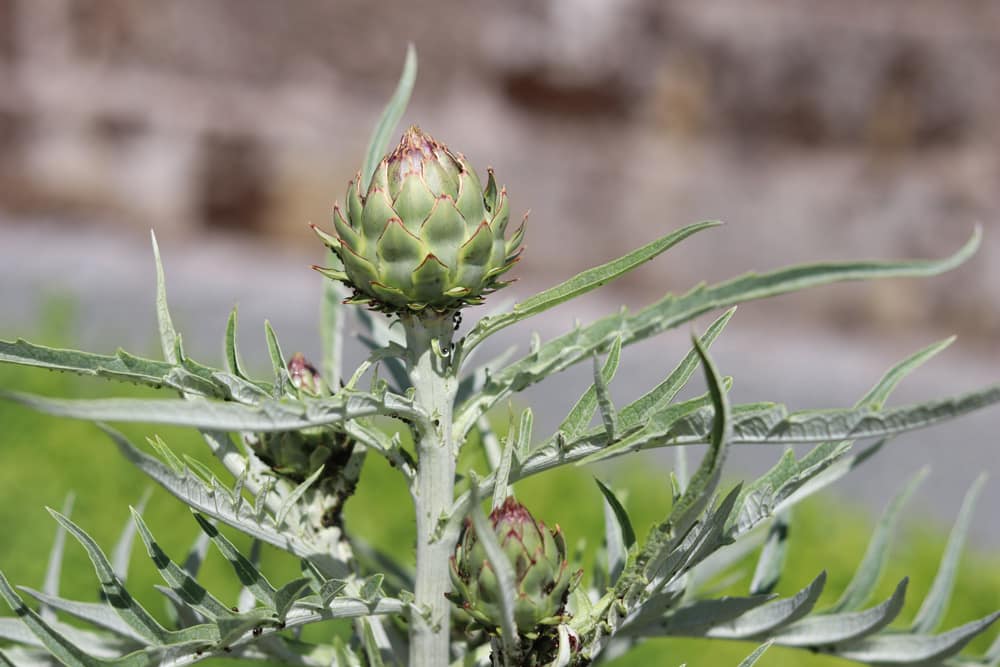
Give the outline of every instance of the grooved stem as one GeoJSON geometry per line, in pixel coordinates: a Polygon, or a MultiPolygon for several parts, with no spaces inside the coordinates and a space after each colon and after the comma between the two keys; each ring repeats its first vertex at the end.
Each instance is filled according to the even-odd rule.
{"type": "Polygon", "coordinates": [[[415,611],[411,614],[410,633],[410,667],[436,667],[449,664],[450,602],[444,597],[450,586],[449,561],[454,546],[448,539],[434,539],[439,519],[449,511],[454,499],[455,449],[452,437],[452,409],[457,388],[456,372],[452,369],[450,351],[452,332],[451,317],[424,319],[405,315],[401,319],[405,329],[408,354],[408,371],[414,390],[414,402],[428,414],[426,422],[416,424],[418,464],[416,477],[411,488],[415,507],[417,532],[415,598],[415,607],[426,611],[426,616],[415,611]]]}

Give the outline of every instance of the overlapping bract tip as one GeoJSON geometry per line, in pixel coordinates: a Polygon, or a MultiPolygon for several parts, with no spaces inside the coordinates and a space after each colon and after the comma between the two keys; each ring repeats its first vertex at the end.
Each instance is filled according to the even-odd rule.
{"type": "Polygon", "coordinates": [[[348,302],[365,304],[374,309],[388,312],[447,313],[469,305],[481,303],[486,295],[508,284],[499,279],[519,258],[524,224],[507,240],[505,236],[510,212],[506,191],[498,187],[490,169],[485,189],[465,158],[413,126],[406,131],[397,147],[378,164],[366,191],[362,192],[360,172],[348,185],[345,207],[333,207],[334,235],[313,226],[318,236],[340,259],[344,269],[313,268],[355,290],[348,302]]]}

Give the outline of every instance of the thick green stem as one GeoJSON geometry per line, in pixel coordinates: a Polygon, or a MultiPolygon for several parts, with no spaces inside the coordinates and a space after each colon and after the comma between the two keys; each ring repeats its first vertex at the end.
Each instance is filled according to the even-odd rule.
{"type": "Polygon", "coordinates": [[[451,507],[454,497],[455,449],[452,437],[452,409],[457,388],[456,374],[452,368],[450,352],[451,348],[452,323],[450,318],[431,318],[403,317],[408,353],[408,370],[414,390],[414,400],[428,415],[426,422],[415,424],[417,436],[418,467],[412,490],[415,507],[417,532],[415,598],[416,610],[411,614],[410,635],[410,667],[436,667],[449,664],[450,602],[444,597],[449,588],[449,560],[454,545],[436,535],[440,519],[451,507]]]}

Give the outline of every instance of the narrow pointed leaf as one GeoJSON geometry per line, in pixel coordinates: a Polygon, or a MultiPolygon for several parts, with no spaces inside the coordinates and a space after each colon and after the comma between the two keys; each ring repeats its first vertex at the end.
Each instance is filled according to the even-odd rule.
{"type": "Polygon", "coordinates": [[[870,540],[864,556],[856,571],[854,576],[838,600],[829,611],[835,613],[860,609],[871,596],[878,581],[888,562],[890,544],[897,524],[900,511],[930,470],[924,468],[900,491],[883,513],[870,540]]]}
{"type": "Polygon", "coordinates": [[[511,656],[516,655],[516,639],[518,635],[514,617],[514,594],[516,584],[513,570],[499,543],[490,523],[477,501],[470,512],[477,539],[482,544],[490,566],[497,580],[497,587],[500,593],[499,605],[501,613],[500,624],[504,654],[511,656]]]}
{"type": "Polygon", "coordinates": [[[84,547],[95,569],[104,597],[121,619],[149,642],[155,644],[170,643],[172,633],[159,624],[150,614],[135,601],[116,575],[110,562],[93,539],[77,525],[54,510],[49,509],[49,513],[84,547]]]}
{"type": "Polygon", "coordinates": [[[250,590],[255,598],[268,608],[272,609],[276,607],[275,600],[276,590],[250,561],[240,553],[228,539],[220,533],[218,529],[208,521],[200,513],[195,512],[194,516],[202,530],[206,533],[222,554],[227,559],[243,586],[250,590]]]}
{"type": "MultiPolygon", "coordinates": [[[[136,531],[136,526],[133,520],[127,520],[120,534],[112,553],[112,564],[114,572],[123,583],[127,580],[130,559],[136,531]]],[[[140,499],[134,512],[142,513],[151,495],[152,488],[147,488],[140,499]]]]}
{"type": "Polygon", "coordinates": [[[936,630],[940,625],[948,606],[958,571],[961,553],[971,521],[976,500],[986,480],[984,473],[977,478],[967,492],[951,533],[936,576],[930,590],[924,599],[910,630],[914,634],[928,634],[936,630]]]}
{"type": "Polygon", "coordinates": [[[823,572],[809,584],[792,597],[774,601],[752,610],[729,622],[715,626],[708,632],[706,636],[729,639],[748,639],[772,633],[805,617],[812,611],[823,590],[827,574],[823,572]]]}
{"type": "Polygon", "coordinates": [[[19,586],[21,590],[48,607],[61,611],[98,627],[109,631],[119,636],[146,645],[150,639],[143,633],[137,631],[120,617],[108,603],[94,603],[75,601],[44,593],[25,586],[19,586]]]}
{"type": "Polygon", "coordinates": [[[893,621],[902,609],[908,579],[903,579],[888,600],[872,608],[862,611],[816,615],[807,617],[788,627],[776,632],[772,636],[778,644],[789,646],[824,646],[856,640],[872,635],[884,628],[893,621]]]}
{"type": "Polygon", "coordinates": [[[279,398],[284,395],[288,379],[288,373],[285,358],[280,347],[276,334],[269,322],[265,321],[265,332],[268,351],[271,360],[274,377],[274,394],[275,398],[279,398]]]}
{"type": "Polygon", "coordinates": [[[287,583],[277,590],[274,597],[275,603],[275,610],[279,621],[283,622],[292,606],[295,602],[311,593],[308,578],[299,578],[287,583]]]}
{"type": "Polygon", "coordinates": [[[61,634],[57,632],[35,612],[26,606],[24,602],[10,586],[5,576],[0,572],[0,595],[20,619],[43,644],[53,656],[69,667],[98,667],[106,663],[103,661],[90,657],[61,634]]]}
{"type": "Polygon", "coordinates": [[[417,74],[417,59],[414,47],[411,43],[407,48],[403,69],[395,91],[382,113],[371,138],[366,152],[361,172],[363,180],[359,187],[364,193],[383,154],[387,152],[392,133],[402,117],[409,100],[417,74]]]}
{"type": "Polygon", "coordinates": [[[224,345],[227,367],[230,373],[235,376],[245,380],[249,379],[243,370],[239,357],[237,341],[238,313],[237,307],[234,306],[228,317],[224,345]]]}
{"type": "Polygon", "coordinates": [[[206,430],[270,432],[294,430],[338,423],[364,416],[397,414],[407,416],[416,416],[409,400],[389,394],[378,396],[356,392],[342,392],[335,397],[319,400],[297,400],[267,401],[253,407],[232,402],[210,401],[190,401],[183,399],[54,399],[25,393],[0,391],[0,398],[7,398],[39,411],[58,416],[105,422],[143,422],[195,427],[206,430]]]}
{"type": "Polygon", "coordinates": [[[710,286],[699,286],[682,296],[669,295],[633,315],[620,313],[603,318],[590,325],[555,338],[533,350],[528,356],[511,364],[489,382],[481,395],[462,407],[460,418],[462,425],[470,425],[478,415],[512,394],[588,358],[596,351],[606,348],[616,336],[622,336],[623,344],[628,345],[685,323],[706,312],[751,300],[769,297],[830,283],[881,278],[920,277],[936,275],[960,265],[974,253],[980,243],[981,231],[977,227],[970,240],[952,256],[939,260],[922,260],[891,262],[867,261],[791,266],[764,274],[752,273],[710,286]]]}
{"type": "MultiPolygon", "coordinates": [[[[43,588],[44,593],[50,596],[58,596],[61,571],[62,567],[66,533],[65,528],[60,524],[57,528],[48,560],[43,588]]],[[[70,517],[75,499],[75,494],[70,492],[65,499],[62,511],[63,515],[70,517]]],[[[41,617],[47,622],[52,622],[56,620],[55,612],[43,603],[39,611],[41,617]]]]}
{"type": "Polygon", "coordinates": [[[752,667],[763,654],[774,642],[768,641],[757,648],[740,663],[738,667],[752,667]]]}
{"type": "Polygon", "coordinates": [[[133,510],[132,517],[149,556],[165,582],[181,601],[206,617],[212,619],[231,616],[232,612],[227,606],[206,590],[196,580],[193,574],[175,564],[160,547],[137,511],[133,510]]]}
{"type": "Polygon", "coordinates": [[[625,509],[611,490],[596,477],[595,481],[604,497],[605,546],[608,561],[607,566],[611,584],[615,583],[625,566],[627,561],[629,552],[636,542],[635,534],[629,517],[625,509]]]}
{"type": "MultiPolygon", "coordinates": [[[[573,407],[558,429],[566,438],[572,440],[588,429],[597,406],[597,387],[595,383],[588,388],[573,407]]],[[[605,384],[610,383],[617,371],[620,362],[621,338],[616,338],[609,350],[606,360],[600,371],[600,376],[605,384]]]]}
{"type": "Polygon", "coordinates": [[[622,257],[597,267],[591,268],[564,282],[516,304],[511,312],[482,319],[470,333],[467,345],[472,347],[485,338],[508,326],[549,309],[608,283],[651,260],[686,238],[702,230],[720,225],[720,221],[706,221],[688,225],[643,246],[622,257]]]}
{"type": "Polygon", "coordinates": [[[156,283],[157,287],[156,300],[156,309],[160,341],[165,360],[171,363],[178,363],[178,337],[172,322],[167,302],[164,273],[157,241],[154,233],[151,230],[151,238],[156,270],[156,283]]]}
{"type": "Polygon", "coordinates": [[[320,314],[320,332],[322,348],[322,368],[323,378],[331,389],[335,391],[340,385],[342,378],[343,337],[345,324],[344,319],[344,310],[342,302],[347,295],[346,289],[335,281],[329,280],[324,282],[324,289],[320,314]]]}
{"type": "Polygon", "coordinates": [[[957,654],[973,639],[987,629],[1000,617],[1000,610],[988,616],[934,636],[906,634],[884,634],[862,640],[858,642],[838,647],[836,655],[853,661],[879,665],[926,664],[945,659],[957,654]]]}
{"type": "Polygon", "coordinates": [[[275,525],[280,528],[288,515],[307,491],[315,482],[323,472],[325,466],[321,465],[302,482],[295,487],[282,502],[274,519],[275,525]]]}
{"type": "Polygon", "coordinates": [[[788,512],[784,512],[776,516],[768,532],[768,536],[757,562],[750,588],[751,593],[769,593],[773,591],[779,580],[784,566],[788,543],[788,538],[790,522],[788,512]]]}

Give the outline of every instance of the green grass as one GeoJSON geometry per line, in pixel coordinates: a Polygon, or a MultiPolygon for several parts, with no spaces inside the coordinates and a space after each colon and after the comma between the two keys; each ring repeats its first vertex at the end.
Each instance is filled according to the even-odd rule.
{"type": "MultiPolygon", "coordinates": [[[[128,505],[137,503],[151,483],[124,460],[107,437],[89,423],[46,417],[0,400],[0,527],[0,567],[13,583],[41,587],[55,526],[44,507],[60,508],[69,490],[77,494],[73,517],[110,553],[128,516],[128,505]]],[[[809,500],[796,511],[792,528],[787,572],[778,590],[785,595],[799,589],[826,568],[830,583],[819,607],[833,602],[862,556],[873,521],[864,511],[833,501],[829,496],[809,500]]],[[[412,506],[400,476],[377,457],[370,456],[357,495],[347,504],[346,528],[402,559],[412,559],[414,532],[412,506]]],[[[571,548],[581,539],[598,546],[603,531],[601,497],[593,481],[594,470],[568,467],[517,484],[518,498],[549,525],[561,524],[571,548]]],[[[886,597],[900,578],[910,575],[909,601],[902,621],[912,618],[935,573],[945,537],[942,527],[931,527],[912,515],[893,551],[892,563],[876,595],[886,597]]],[[[617,490],[628,488],[626,503],[639,536],[670,507],[667,473],[646,459],[632,458],[624,466],[599,468],[599,474],[617,490]]],[[[1000,606],[1000,568],[996,568],[996,554],[967,553],[946,623],[950,627],[983,616],[1000,606]]],[[[612,665],[735,665],[754,648],[751,644],[679,640],[653,640],[612,665]]],[[[150,390],[31,369],[0,366],[0,387],[68,397],[153,394],[150,390]]],[[[185,506],[158,488],[154,488],[144,516],[161,545],[174,559],[181,559],[198,531],[185,506]]],[[[68,541],[64,569],[74,574],[63,579],[61,594],[75,599],[96,600],[97,584],[82,548],[68,541]]],[[[164,609],[164,600],[152,587],[160,582],[140,543],[135,547],[128,581],[133,594],[152,611],[164,609]]],[[[153,434],[160,434],[175,450],[212,463],[197,435],[190,430],[130,425],[121,428],[137,444],[153,434]]],[[[225,602],[235,602],[239,586],[224,560],[212,553],[203,568],[202,581],[225,602]]],[[[772,667],[797,665],[807,667],[848,663],[799,651],[773,649],[757,664],[772,667]]],[[[278,584],[297,575],[297,563],[279,552],[265,547],[264,569],[278,584]]],[[[306,638],[319,641],[337,628],[311,627],[306,638]]],[[[972,644],[973,651],[982,652],[995,634],[994,630],[972,644]]],[[[746,564],[747,577],[728,592],[745,592],[753,562],[746,564]]],[[[203,664],[232,664],[232,660],[214,660],[203,664]]],[[[977,520],[989,520],[983,509],[977,520]]],[[[236,539],[244,549],[249,541],[236,539]]]]}

